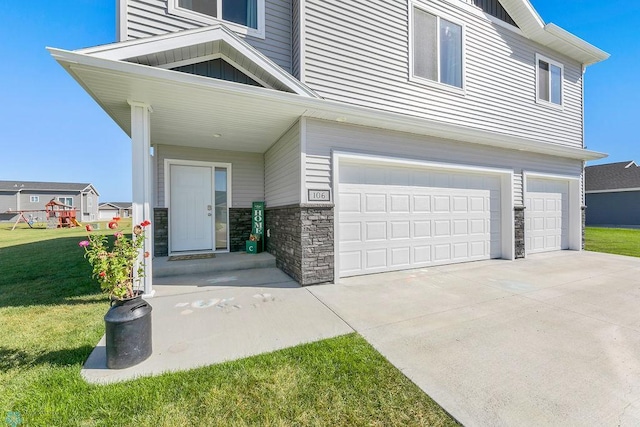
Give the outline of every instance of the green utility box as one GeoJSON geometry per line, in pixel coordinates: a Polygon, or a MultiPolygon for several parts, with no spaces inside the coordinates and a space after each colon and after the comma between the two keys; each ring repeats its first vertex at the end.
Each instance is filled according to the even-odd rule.
{"type": "Polygon", "coordinates": [[[252,230],[250,239],[246,241],[246,252],[250,254],[255,254],[264,251],[264,214],[265,202],[253,202],[252,207],[252,230]]]}

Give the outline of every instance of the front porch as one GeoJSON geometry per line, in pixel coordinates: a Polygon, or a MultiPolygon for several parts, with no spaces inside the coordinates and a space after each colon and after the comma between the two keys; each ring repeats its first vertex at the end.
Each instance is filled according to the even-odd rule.
{"type": "MultiPolygon", "coordinates": [[[[153,353],[150,358],[133,367],[119,370],[106,368],[106,354],[104,337],[94,349],[81,372],[82,377],[90,383],[107,384],[169,372],[186,370],[259,354],[351,333],[352,329],[313,295],[280,270],[272,267],[202,273],[190,272],[186,275],[154,278],[155,297],[151,302],[153,309],[153,353]]],[[[225,265],[234,258],[241,259],[250,255],[225,254],[225,265]]],[[[162,269],[163,259],[156,261],[156,273],[162,269]]],[[[258,257],[269,261],[270,255],[262,253],[258,257]]],[[[184,265],[205,264],[188,262],[184,265]]]]}

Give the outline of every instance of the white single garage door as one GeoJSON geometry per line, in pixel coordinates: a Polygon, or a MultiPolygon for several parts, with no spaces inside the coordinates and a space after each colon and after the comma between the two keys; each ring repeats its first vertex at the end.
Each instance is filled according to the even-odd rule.
{"type": "Polygon", "coordinates": [[[500,188],[501,180],[499,176],[446,171],[346,163],[340,165],[340,173],[338,213],[339,275],[343,277],[502,257],[500,223],[501,205],[500,188]]]}
{"type": "Polygon", "coordinates": [[[525,202],[525,247],[527,253],[533,253],[569,249],[568,227],[569,219],[569,185],[568,181],[537,178],[529,178],[526,183],[525,202]]]}
{"type": "Polygon", "coordinates": [[[112,218],[117,216],[118,212],[117,210],[113,209],[100,209],[99,212],[99,219],[104,220],[111,220],[112,218]]]}

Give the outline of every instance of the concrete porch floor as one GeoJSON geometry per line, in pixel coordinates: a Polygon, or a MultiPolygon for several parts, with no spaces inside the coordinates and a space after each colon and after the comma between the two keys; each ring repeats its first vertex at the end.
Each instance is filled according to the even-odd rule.
{"type": "Polygon", "coordinates": [[[152,306],[153,354],[144,362],[128,369],[112,370],[106,368],[106,353],[104,336],[91,354],[81,372],[82,378],[91,383],[105,384],[174,371],[186,370],[273,351],[301,344],[329,338],[353,332],[351,328],[306,289],[300,286],[283,272],[275,268],[259,268],[254,269],[154,278],[155,297],[148,300],[152,306]]]}

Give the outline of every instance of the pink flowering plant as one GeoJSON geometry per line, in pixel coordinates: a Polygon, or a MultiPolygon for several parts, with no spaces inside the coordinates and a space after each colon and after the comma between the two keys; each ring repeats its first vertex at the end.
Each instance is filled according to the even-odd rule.
{"type": "MultiPolygon", "coordinates": [[[[145,233],[145,228],[152,223],[146,220],[140,224],[133,227],[133,235],[131,239],[118,230],[114,234],[115,239],[111,245],[108,236],[104,235],[91,234],[92,228],[87,224],[88,240],[79,241],[79,246],[85,249],[85,257],[93,267],[93,277],[99,281],[102,291],[115,299],[133,298],[136,294],[135,290],[139,289],[140,281],[144,276],[144,263],[137,263],[137,274],[133,274],[136,267],[136,262],[143,248],[145,233]]],[[[110,229],[117,230],[120,217],[115,219],[107,224],[110,229]]],[[[144,258],[148,257],[150,253],[144,252],[144,258]]]]}

